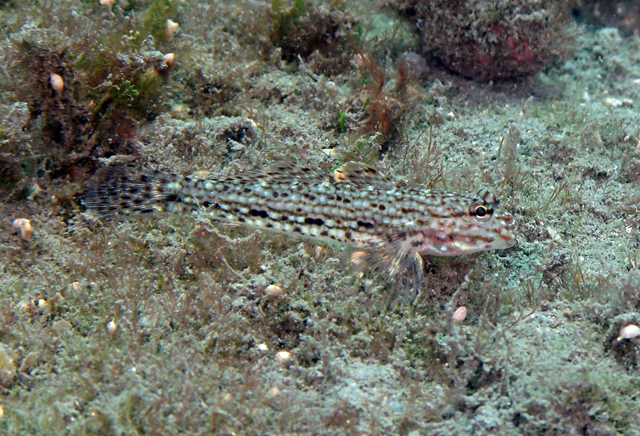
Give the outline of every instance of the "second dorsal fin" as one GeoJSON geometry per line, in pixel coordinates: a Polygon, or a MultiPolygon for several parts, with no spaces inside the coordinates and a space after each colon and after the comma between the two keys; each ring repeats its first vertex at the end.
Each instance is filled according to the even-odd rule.
{"type": "Polygon", "coordinates": [[[286,162],[279,162],[270,165],[261,170],[252,170],[243,172],[226,177],[233,180],[256,181],[261,180],[270,183],[289,183],[298,182],[312,184],[322,183],[328,180],[326,176],[311,168],[298,166],[294,164],[286,162]]]}
{"type": "Polygon", "coordinates": [[[376,188],[387,189],[395,187],[395,183],[388,177],[382,174],[373,168],[360,163],[348,162],[343,165],[334,171],[334,178],[336,182],[341,183],[349,182],[361,187],[374,187],[376,188]]]}

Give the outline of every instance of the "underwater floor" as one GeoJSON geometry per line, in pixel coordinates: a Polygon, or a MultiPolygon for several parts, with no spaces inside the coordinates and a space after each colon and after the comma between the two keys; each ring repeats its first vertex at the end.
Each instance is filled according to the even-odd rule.
{"type": "Polygon", "coordinates": [[[585,0],[580,6],[546,1],[466,2],[483,13],[455,14],[454,2],[431,2],[456,20],[437,22],[423,2],[242,0],[221,2],[128,0],[20,2],[0,1],[2,70],[0,76],[0,408],[0,434],[19,435],[640,435],[640,318],[640,40],[634,26],[640,15],[632,2],[616,2],[617,10],[585,0]],[[88,180],[99,167],[121,165],[150,168],[203,179],[261,170],[276,162],[292,162],[327,175],[349,160],[369,164],[401,186],[471,193],[488,188],[517,222],[517,246],[456,257],[424,257],[424,283],[416,294],[384,281],[384,271],[353,266],[345,247],[216,222],[203,211],[101,220],[82,205],[88,180]],[[462,28],[476,36],[472,43],[456,39],[462,28]],[[431,40],[428,18],[443,28],[431,40]]]}

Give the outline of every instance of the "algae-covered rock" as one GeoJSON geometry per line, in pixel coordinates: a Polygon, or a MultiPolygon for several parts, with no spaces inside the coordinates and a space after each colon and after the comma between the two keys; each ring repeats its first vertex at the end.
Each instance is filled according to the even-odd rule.
{"type": "Polygon", "coordinates": [[[349,69],[353,57],[358,50],[358,40],[356,30],[357,22],[351,14],[341,10],[335,5],[317,6],[313,2],[278,0],[272,0],[273,28],[270,38],[274,44],[282,50],[283,59],[289,62],[297,62],[300,58],[313,60],[312,69],[318,73],[330,75],[338,74],[349,69]]]}
{"type": "Polygon", "coordinates": [[[395,6],[402,16],[415,25],[420,37],[422,51],[437,58],[449,69],[466,77],[479,80],[505,79],[534,74],[544,68],[561,62],[569,51],[573,39],[571,30],[567,23],[569,8],[568,2],[547,0],[503,0],[497,1],[475,0],[468,1],[446,0],[427,1],[423,0],[397,0],[395,6]]]}

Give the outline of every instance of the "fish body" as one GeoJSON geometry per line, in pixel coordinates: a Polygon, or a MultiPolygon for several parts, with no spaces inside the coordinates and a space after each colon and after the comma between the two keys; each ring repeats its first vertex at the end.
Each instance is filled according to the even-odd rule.
{"type": "Polygon", "coordinates": [[[372,168],[357,163],[349,163],[335,171],[333,179],[309,169],[280,164],[270,166],[266,170],[207,180],[198,180],[162,172],[121,167],[108,167],[98,171],[89,184],[85,204],[91,210],[102,216],[163,211],[184,213],[198,211],[213,219],[265,230],[346,245],[355,249],[351,259],[357,264],[374,266],[392,279],[405,270],[414,276],[410,281],[416,286],[422,281],[422,255],[439,256],[455,256],[488,250],[508,248],[516,244],[514,218],[503,210],[494,196],[485,190],[473,195],[434,190],[400,187],[372,168]]]}

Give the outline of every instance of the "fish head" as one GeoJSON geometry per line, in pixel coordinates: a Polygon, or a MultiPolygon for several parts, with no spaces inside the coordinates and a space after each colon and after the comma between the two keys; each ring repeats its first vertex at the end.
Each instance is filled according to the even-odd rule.
{"type": "Polygon", "coordinates": [[[425,220],[425,225],[413,233],[409,242],[414,250],[422,254],[437,256],[454,256],[474,253],[482,251],[506,249],[516,245],[516,224],[512,215],[502,208],[497,198],[490,191],[482,190],[475,195],[469,195],[451,194],[443,200],[438,211],[429,219],[425,220]]]}

